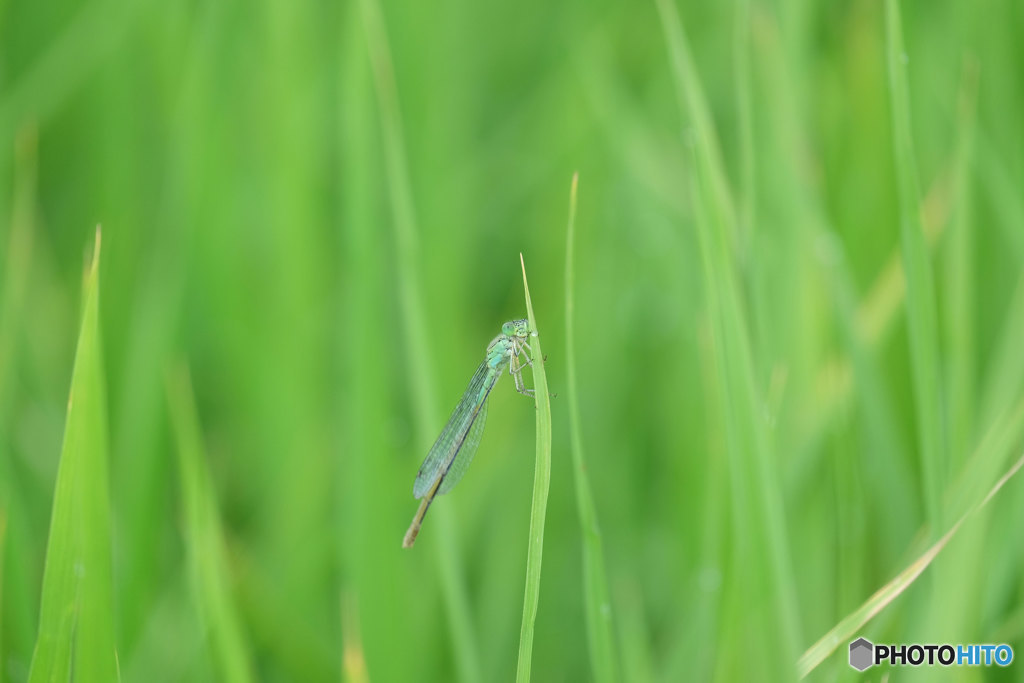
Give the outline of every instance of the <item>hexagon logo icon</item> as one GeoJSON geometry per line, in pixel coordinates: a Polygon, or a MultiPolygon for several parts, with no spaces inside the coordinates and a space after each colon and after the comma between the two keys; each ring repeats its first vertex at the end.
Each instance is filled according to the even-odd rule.
{"type": "Polygon", "coordinates": [[[849,648],[849,665],[859,671],[863,671],[873,665],[873,644],[862,637],[850,643],[849,648]]]}

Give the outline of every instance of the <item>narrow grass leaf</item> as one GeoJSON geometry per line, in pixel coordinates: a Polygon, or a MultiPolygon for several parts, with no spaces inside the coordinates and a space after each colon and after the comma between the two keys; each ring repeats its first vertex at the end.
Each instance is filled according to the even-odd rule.
{"type": "Polygon", "coordinates": [[[42,588],[39,631],[29,674],[29,683],[64,683],[70,680],[93,681],[116,681],[120,679],[114,636],[111,535],[108,472],[108,446],[106,403],[99,324],[99,287],[100,231],[97,227],[93,259],[84,283],[82,320],[76,352],[61,455],[57,476],[42,588]]]}
{"type": "Polygon", "coordinates": [[[13,195],[2,282],[0,280],[0,419],[4,418],[12,385],[11,381],[15,347],[18,331],[24,329],[23,315],[31,267],[36,219],[38,150],[38,135],[35,126],[27,126],[17,136],[13,195]]]}
{"type": "Polygon", "coordinates": [[[594,499],[585,464],[581,422],[579,410],[576,368],[574,320],[575,298],[575,233],[578,174],[574,174],[572,182],[566,244],[565,287],[566,296],[565,309],[567,384],[566,398],[570,421],[570,438],[579,520],[582,534],[583,576],[583,596],[592,672],[595,680],[601,683],[617,680],[617,672],[611,606],[604,563],[603,546],[594,499]]]}
{"type": "Polygon", "coordinates": [[[393,486],[393,472],[382,458],[358,457],[385,449],[386,424],[375,417],[387,412],[388,398],[385,352],[378,341],[384,334],[383,311],[376,303],[381,299],[387,253],[385,235],[377,228],[383,221],[382,188],[378,187],[381,157],[365,33],[358,4],[350,2],[337,58],[342,65],[338,93],[340,168],[336,187],[342,209],[338,260],[346,276],[341,282],[340,310],[336,313],[339,372],[338,432],[341,438],[336,476],[338,533],[339,601],[341,625],[341,680],[360,683],[372,669],[379,679],[407,679],[420,668],[390,659],[385,651],[376,659],[362,645],[401,637],[418,627],[412,618],[399,633],[394,626],[395,614],[409,614],[403,598],[392,590],[400,567],[392,566],[390,574],[382,574],[380,558],[392,547],[393,524],[382,511],[388,504],[378,493],[385,486],[393,486]]]}
{"type": "Polygon", "coordinates": [[[416,216],[409,176],[395,76],[386,29],[380,6],[375,0],[361,0],[364,25],[377,96],[389,196],[395,235],[396,273],[403,323],[408,341],[405,345],[407,372],[411,375],[410,388],[413,394],[413,407],[418,432],[431,432],[436,412],[431,388],[432,380],[429,374],[430,364],[421,362],[424,356],[430,357],[423,346],[427,341],[419,332],[425,329],[423,306],[418,293],[421,280],[416,258],[417,242],[416,216]]]}
{"type": "Polygon", "coordinates": [[[213,486],[205,462],[205,451],[191,384],[187,368],[183,365],[168,374],[166,385],[172,427],[176,437],[181,491],[184,510],[185,542],[189,565],[192,593],[211,648],[219,680],[237,683],[254,680],[242,628],[234,605],[225,545],[213,486]]]}
{"type": "MultiPolygon", "coordinates": [[[[7,513],[6,505],[0,506],[0,643],[3,643],[3,636],[4,594],[3,590],[4,582],[3,568],[4,564],[6,545],[7,513]]],[[[3,657],[3,648],[0,646],[0,671],[3,671],[4,658],[3,657]]]]}
{"type": "Polygon", "coordinates": [[[920,454],[924,481],[924,495],[928,517],[934,532],[946,526],[942,523],[940,501],[948,476],[941,370],[939,357],[936,301],[932,270],[919,216],[919,192],[911,129],[907,75],[907,55],[904,49],[900,15],[897,0],[886,0],[887,38],[886,42],[894,145],[894,157],[898,187],[901,241],[907,290],[907,314],[910,349],[910,363],[912,372],[920,454]]]}
{"type": "MultiPolygon", "coordinates": [[[[5,244],[0,243],[0,355],[0,506],[6,516],[9,554],[5,559],[0,547],[0,594],[7,580],[7,605],[0,603],[0,659],[7,653],[30,652],[38,630],[36,594],[38,583],[34,553],[17,552],[23,545],[19,540],[35,536],[36,531],[32,524],[30,494],[20,485],[22,480],[16,473],[12,436],[18,423],[14,409],[19,386],[16,362],[22,358],[19,341],[26,332],[29,320],[37,314],[29,308],[31,274],[34,262],[34,245],[37,226],[38,134],[36,125],[26,125],[16,136],[9,214],[5,244]]],[[[7,209],[7,205],[0,205],[0,213],[7,209]]],[[[0,670],[7,671],[0,660],[0,670]]]]}
{"type": "Polygon", "coordinates": [[[953,195],[955,204],[945,255],[945,277],[948,295],[944,313],[947,360],[947,384],[949,395],[950,435],[950,455],[955,467],[966,457],[974,427],[976,395],[974,360],[976,356],[974,303],[975,275],[973,266],[974,244],[971,233],[973,199],[971,178],[978,83],[978,64],[972,61],[967,63],[962,80],[957,122],[957,140],[953,165],[953,195]]]}
{"type": "Polygon", "coordinates": [[[749,0],[739,0],[736,4],[733,41],[733,51],[735,67],[735,93],[737,109],[740,177],[738,205],[738,223],[741,242],[749,247],[757,213],[756,149],[754,129],[753,100],[751,72],[751,9],[749,0]]]}
{"type": "Polygon", "coordinates": [[[797,664],[798,674],[801,679],[805,677],[819,665],[841,644],[849,640],[870,620],[890,604],[918,578],[948,543],[967,519],[987,504],[1000,489],[1024,464],[1023,455],[996,483],[984,497],[979,500],[975,506],[962,515],[952,527],[936,542],[888,583],[883,586],[856,610],[842,620],[802,655],[797,664]]]}
{"type": "MultiPolygon", "coordinates": [[[[942,296],[939,301],[943,352],[942,366],[947,398],[946,407],[949,466],[951,473],[961,468],[971,452],[977,415],[976,350],[977,311],[974,302],[976,288],[974,266],[975,239],[972,234],[973,188],[971,168],[973,155],[978,78],[977,61],[967,60],[962,71],[950,172],[949,190],[951,209],[947,236],[941,254],[942,296]]],[[[988,515],[980,515],[970,533],[961,534],[936,568],[933,590],[948,599],[930,601],[923,622],[931,625],[931,635],[940,641],[956,639],[961,634],[978,632],[981,618],[977,605],[984,604],[987,584],[982,578],[988,574],[990,563],[984,559],[984,550],[993,531],[988,515]]]]}
{"type": "MultiPolygon", "coordinates": [[[[536,449],[535,472],[528,543],[526,582],[516,678],[517,683],[525,683],[530,680],[534,630],[539,601],[544,529],[551,471],[551,420],[550,401],[539,334],[531,340],[535,397],[536,403],[536,449]]],[[[530,329],[536,333],[538,329],[531,301],[523,258],[520,254],[524,280],[525,299],[530,329]]]]}
{"type": "MultiPolygon", "coordinates": [[[[438,421],[429,363],[422,362],[422,358],[432,358],[429,339],[422,332],[427,329],[424,319],[424,307],[420,294],[422,282],[416,260],[417,238],[415,211],[402,130],[397,87],[384,19],[379,3],[374,0],[360,0],[362,16],[379,108],[385,166],[395,233],[396,264],[395,268],[404,332],[403,343],[415,425],[416,443],[431,444],[438,421]]],[[[466,683],[482,679],[477,644],[464,578],[452,552],[456,530],[449,504],[433,511],[432,523],[442,541],[433,545],[448,615],[459,678],[466,683]]]]}

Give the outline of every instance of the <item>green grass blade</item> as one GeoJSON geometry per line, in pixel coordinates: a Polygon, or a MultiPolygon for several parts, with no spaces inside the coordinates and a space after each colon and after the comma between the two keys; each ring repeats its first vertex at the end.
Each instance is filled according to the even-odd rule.
{"type": "Polygon", "coordinates": [[[948,299],[944,311],[947,378],[950,424],[949,445],[954,467],[958,466],[967,455],[974,426],[976,395],[974,360],[977,356],[974,334],[977,326],[974,310],[975,273],[973,268],[974,244],[971,234],[972,209],[973,205],[971,178],[979,69],[976,62],[972,61],[966,65],[959,98],[957,125],[958,136],[953,166],[953,194],[955,205],[945,252],[945,279],[948,284],[948,299]]]}
{"type": "Polygon", "coordinates": [[[393,616],[404,611],[398,596],[389,604],[399,567],[392,565],[392,574],[382,576],[380,569],[393,546],[392,525],[383,512],[390,503],[374,493],[392,484],[393,475],[380,458],[352,457],[363,453],[378,452],[384,447],[383,425],[373,417],[382,413],[388,382],[382,382],[383,353],[374,348],[383,326],[380,307],[375,305],[382,295],[382,278],[373,275],[383,270],[386,243],[378,237],[384,207],[378,203],[379,149],[368,55],[359,4],[350,3],[344,18],[345,29],[339,42],[339,61],[344,67],[340,73],[338,99],[341,167],[337,189],[343,211],[338,231],[343,235],[338,261],[349,279],[343,280],[341,306],[337,314],[340,365],[338,419],[341,440],[336,477],[341,621],[342,680],[360,683],[372,669],[378,678],[408,678],[415,669],[382,655],[376,662],[362,644],[394,638],[393,616]]]}
{"type": "Polygon", "coordinates": [[[420,338],[419,331],[426,329],[423,306],[418,293],[421,279],[416,258],[417,240],[416,216],[405,148],[395,76],[385,25],[380,6],[373,0],[362,0],[361,4],[367,41],[377,94],[385,165],[394,227],[399,298],[408,342],[405,346],[407,369],[411,376],[409,384],[414,396],[413,407],[418,428],[424,433],[432,431],[436,410],[431,389],[433,382],[429,374],[430,364],[421,362],[427,340],[420,338]]]}
{"type": "Polygon", "coordinates": [[[100,232],[97,228],[93,261],[85,280],[83,313],[75,357],[61,456],[57,476],[42,588],[39,632],[29,674],[30,683],[63,683],[72,679],[86,681],[113,681],[120,680],[114,636],[110,509],[108,477],[108,444],[105,389],[99,326],[99,288],[100,232]]]}
{"type": "Polygon", "coordinates": [[[38,165],[38,134],[35,126],[27,126],[18,136],[16,143],[16,157],[11,214],[7,237],[6,251],[3,255],[4,272],[0,287],[0,417],[5,417],[4,413],[10,400],[14,351],[18,331],[24,328],[23,318],[35,239],[38,165]]]}
{"type": "MultiPolygon", "coordinates": [[[[971,172],[975,132],[975,116],[978,82],[978,64],[969,60],[963,69],[958,100],[954,145],[949,174],[949,190],[952,208],[946,238],[940,252],[943,297],[939,298],[943,356],[942,363],[947,400],[946,407],[949,467],[951,473],[960,470],[971,453],[976,431],[977,406],[976,367],[977,354],[974,258],[977,239],[972,235],[973,207],[971,172]]],[[[988,515],[980,515],[971,532],[961,534],[937,565],[933,590],[948,599],[929,601],[928,610],[921,623],[930,624],[931,632],[938,641],[951,641],[964,632],[977,632],[983,621],[976,606],[985,600],[985,578],[990,570],[990,563],[984,559],[984,549],[993,535],[988,515]]],[[[1005,468],[1000,461],[997,471],[1005,468]]]]}
{"type": "Polygon", "coordinates": [[[682,111],[692,131],[693,160],[691,179],[717,382],[721,385],[720,396],[728,457],[732,521],[733,557],[723,595],[724,616],[722,653],[741,647],[751,648],[744,660],[718,656],[716,678],[764,677],[781,680],[791,678],[797,653],[798,627],[795,591],[776,463],[762,410],[763,403],[756,380],[755,363],[735,249],[737,239],[736,218],[710,112],[676,8],[669,0],[656,0],[682,111]],[[753,643],[748,635],[753,631],[761,634],[753,643]]]}
{"type": "Polygon", "coordinates": [[[938,344],[938,329],[935,290],[929,254],[921,228],[919,213],[919,192],[911,129],[907,75],[907,57],[904,49],[899,8],[896,0],[886,0],[887,37],[886,41],[896,173],[898,186],[901,240],[907,291],[906,305],[918,436],[924,483],[924,496],[928,518],[934,531],[945,527],[941,519],[941,499],[948,477],[948,460],[944,428],[942,383],[938,344]]]}
{"type": "MultiPolygon", "coordinates": [[[[425,308],[420,293],[423,284],[416,259],[417,245],[416,217],[403,137],[397,89],[384,18],[377,0],[362,0],[360,4],[378,103],[386,174],[395,233],[396,264],[395,269],[404,331],[403,344],[412,398],[416,443],[428,444],[433,442],[439,421],[429,363],[422,362],[422,358],[431,358],[430,340],[420,332],[427,329],[424,317],[425,308]]],[[[439,541],[433,544],[451,631],[451,637],[460,680],[468,683],[482,679],[477,643],[464,577],[457,561],[457,542],[451,502],[432,510],[431,522],[439,541]]]]}
{"type": "MultiPolygon", "coordinates": [[[[6,544],[7,515],[6,502],[0,505],[0,643],[3,643],[3,628],[4,602],[3,581],[4,577],[3,572],[6,544]]],[[[3,655],[3,648],[0,648],[0,671],[3,671],[4,658],[3,655]]]]}
{"type": "Polygon", "coordinates": [[[237,683],[254,680],[245,645],[246,640],[232,598],[232,590],[223,535],[213,485],[206,467],[202,433],[195,407],[191,381],[186,367],[182,366],[167,376],[167,393],[172,426],[176,436],[181,490],[184,510],[185,538],[193,594],[201,621],[208,636],[219,680],[237,683]]]}
{"type": "MultiPolygon", "coordinates": [[[[551,462],[551,420],[550,401],[539,334],[531,339],[534,386],[537,411],[536,418],[536,452],[535,471],[528,544],[526,583],[516,679],[518,683],[524,683],[530,680],[535,621],[538,609],[545,519],[550,482],[551,462]]],[[[538,330],[528,287],[524,261],[521,253],[526,308],[531,331],[538,330]]]]}
{"type": "Polygon", "coordinates": [[[736,4],[736,16],[734,24],[733,51],[735,66],[735,91],[738,125],[740,179],[738,205],[738,221],[741,243],[745,249],[749,248],[752,238],[751,234],[757,215],[756,149],[755,143],[751,67],[751,9],[749,0],[740,0],[736,4]]]}
{"type": "Polygon", "coordinates": [[[583,595],[592,672],[595,680],[602,683],[617,680],[616,654],[613,638],[613,622],[597,511],[584,460],[582,431],[577,392],[574,319],[575,299],[575,231],[578,177],[577,173],[572,180],[566,248],[565,283],[566,298],[565,309],[567,385],[566,397],[570,421],[570,439],[578,512],[582,534],[583,574],[583,595]]]}
{"type": "MultiPolygon", "coordinates": [[[[25,538],[33,537],[37,531],[30,523],[30,498],[23,489],[23,479],[17,475],[12,444],[9,440],[12,431],[16,399],[19,338],[25,333],[32,312],[28,305],[37,226],[38,134],[35,125],[28,125],[19,132],[16,140],[8,225],[0,224],[0,232],[7,243],[0,243],[2,268],[0,280],[0,505],[7,516],[7,547],[11,549],[6,558],[0,552],[0,564],[7,564],[0,581],[7,581],[7,603],[0,605],[0,659],[6,654],[9,662],[20,654],[30,653],[38,630],[36,592],[38,584],[35,558],[32,553],[16,552],[25,538]]],[[[8,206],[0,206],[0,211],[6,211],[8,206]]],[[[0,671],[6,671],[0,662],[0,671]]]]}

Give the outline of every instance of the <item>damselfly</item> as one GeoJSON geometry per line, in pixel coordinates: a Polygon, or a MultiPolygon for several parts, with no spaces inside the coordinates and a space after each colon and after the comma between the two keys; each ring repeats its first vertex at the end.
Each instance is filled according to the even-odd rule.
{"type": "Polygon", "coordinates": [[[413,489],[415,497],[422,500],[403,541],[403,548],[412,547],[427,511],[435,496],[445,494],[455,486],[465,473],[478,447],[486,419],[488,396],[507,367],[514,379],[516,391],[525,395],[533,395],[533,390],[526,389],[522,376],[522,365],[533,365],[525,351],[530,350],[527,340],[530,335],[528,320],[522,319],[504,323],[500,334],[490,342],[483,361],[477,369],[457,406],[420,467],[413,489]]]}

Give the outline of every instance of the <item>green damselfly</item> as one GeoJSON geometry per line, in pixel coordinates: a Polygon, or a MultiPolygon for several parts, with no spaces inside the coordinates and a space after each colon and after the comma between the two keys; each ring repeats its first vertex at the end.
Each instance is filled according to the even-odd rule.
{"type": "Polygon", "coordinates": [[[521,319],[504,323],[500,334],[490,342],[483,361],[476,370],[468,386],[444,428],[421,465],[414,484],[414,496],[422,501],[403,540],[403,548],[412,547],[427,511],[434,498],[451,490],[464,475],[478,447],[486,419],[488,396],[507,367],[514,379],[516,391],[525,395],[533,395],[533,390],[526,389],[522,376],[522,365],[533,365],[526,351],[530,349],[527,340],[531,334],[527,320],[521,319]]]}

